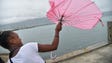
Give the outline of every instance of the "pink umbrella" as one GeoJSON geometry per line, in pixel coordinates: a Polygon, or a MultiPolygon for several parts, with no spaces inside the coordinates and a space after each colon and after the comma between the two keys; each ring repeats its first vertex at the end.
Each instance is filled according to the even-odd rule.
{"type": "Polygon", "coordinates": [[[51,8],[50,9],[47,13],[47,16],[49,20],[55,23],[58,23],[60,20],[63,24],[64,25],[76,27],[82,29],[91,29],[99,22],[101,17],[102,17],[102,14],[98,7],[97,7],[95,3],[90,0],[50,0],[50,4],[51,8]]]}

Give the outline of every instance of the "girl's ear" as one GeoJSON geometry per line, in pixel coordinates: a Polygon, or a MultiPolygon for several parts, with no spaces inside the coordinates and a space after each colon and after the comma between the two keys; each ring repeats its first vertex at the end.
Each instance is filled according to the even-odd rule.
{"type": "Polygon", "coordinates": [[[7,41],[9,41],[9,43],[13,42],[13,40],[11,39],[7,41]]]}
{"type": "Polygon", "coordinates": [[[9,44],[14,41],[10,36],[8,39],[9,44]]]}
{"type": "Polygon", "coordinates": [[[15,40],[11,38],[7,40],[9,41],[7,42],[11,43],[15,42],[15,40]]]}

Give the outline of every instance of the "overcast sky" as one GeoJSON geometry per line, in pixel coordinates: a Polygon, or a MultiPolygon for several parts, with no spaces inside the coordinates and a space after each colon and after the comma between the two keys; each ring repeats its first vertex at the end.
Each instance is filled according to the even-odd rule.
{"type": "MultiPolygon", "coordinates": [[[[50,6],[49,5],[49,4],[48,0],[0,0],[0,23],[4,24],[5,23],[7,22],[8,23],[12,22],[21,21],[23,20],[37,18],[46,17],[46,13],[48,10],[50,6]]],[[[112,11],[112,0],[93,0],[98,6],[102,11],[112,11]]]]}

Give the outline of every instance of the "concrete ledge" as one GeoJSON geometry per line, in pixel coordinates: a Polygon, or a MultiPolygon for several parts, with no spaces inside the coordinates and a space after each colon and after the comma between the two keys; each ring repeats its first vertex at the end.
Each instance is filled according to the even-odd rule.
{"type": "Polygon", "coordinates": [[[9,55],[8,57],[8,53],[0,53],[0,57],[5,61],[5,63],[7,62],[9,55]]]}
{"type": "Polygon", "coordinates": [[[48,63],[57,63],[61,61],[63,61],[70,58],[77,56],[82,54],[87,53],[94,50],[105,46],[108,45],[108,42],[99,42],[99,43],[89,46],[80,50],[74,51],[63,55],[55,58],[56,59],[49,59],[45,61],[48,63]]]}

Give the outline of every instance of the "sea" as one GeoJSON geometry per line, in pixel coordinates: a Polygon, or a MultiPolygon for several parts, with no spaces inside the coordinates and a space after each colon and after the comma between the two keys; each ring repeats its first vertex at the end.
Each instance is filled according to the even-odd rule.
{"type": "MultiPolygon", "coordinates": [[[[106,12],[102,15],[104,16],[100,19],[103,21],[104,26],[99,22],[93,29],[89,30],[84,30],[68,26],[63,26],[63,28],[61,32],[60,33],[60,41],[58,49],[56,51],[52,51],[56,56],[60,56],[67,53],[74,51],[79,50],[88,46],[101,42],[108,42],[108,25],[107,23],[111,21],[112,21],[112,12],[106,12]]],[[[55,28],[56,24],[51,23],[51,22],[47,20],[49,19],[43,18],[37,18],[39,19],[28,20],[20,23],[18,22],[19,23],[14,23],[10,24],[0,25],[0,31],[8,30],[12,30],[16,32],[20,37],[24,45],[25,44],[29,42],[36,42],[40,44],[51,44],[53,40],[54,36],[55,28]]],[[[47,52],[43,53],[38,53],[45,59],[49,59],[51,54],[51,52],[47,52]]],[[[1,47],[0,48],[0,53],[9,53],[9,51],[1,47]]]]}

